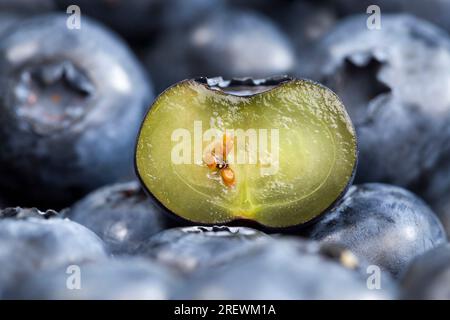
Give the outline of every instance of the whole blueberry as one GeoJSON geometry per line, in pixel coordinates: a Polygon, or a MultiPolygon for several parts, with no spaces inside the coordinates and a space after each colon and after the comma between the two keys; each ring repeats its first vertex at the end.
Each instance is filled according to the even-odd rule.
{"type": "Polygon", "coordinates": [[[99,25],[86,18],[82,20],[81,29],[69,29],[66,25],[67,15],[43,15],[24,20],[0,38],[0,132],[0,188],[5,195],[15,199],[14,204],[56,208],[66,206],[93,189],[131,175],[134,143],[142,117],[152,98],[150,85],[137,60],[121,40],[99,25]]]}
{"type": "Polygon", "coordinates": [[[277,26],[264,16],[250,11],[224,10],[217,13],[207,16],[191,27],[186,29],[173,31],[160,38],[157,43],[151,45],[147,58],[149,71],[155,76],[157,90],[161,91],[180,80],[201,76],[224,76],[224,78],[243,77],[249,76],[260,78],[288,72],[293,68],[295,60],[293,47],[286,36],[277,26]]]}
{"type": "Polygon", "coordinates": [[[428,300],[433,299],[446,300],[450,299],[450,244],[445,244],[431,250],[418,257],[412,261],[403,277],[401,282],[403,291],[402,298],[407,299],[424,299],[428,300]]]}
{"type": "Polygon", "coordinates": [[[149,257],[155,260],[174,267],[183,272],[188,273],[209,267],[215,267],[226,263],[241,255],[245,255],[251,247],[268,241],[269,237],[263,233],[250,228],[240,227],[227,227],[223,226],[205,227],[198,226],[170,229],[159,233],[149,238],[147,242],[142,242],[134,254],[149,257]]]}
{"type": "Polygon", "coordinates": [[[199,272],[189,279],[175,296],[176,299],[249,299],[253,300],[268,299],[386,299],[394,297],[394,288],[387,284],[385,290],[370,290],[361,274],[352,268],[352,263],[348,267],[322,253],[318,244],[313,242],[297,240],[277,239],[260,246],[255,246],[247,254],[235,258],[225,265],[212,269],[208,272],[199,272]]]}
{"type": "Polygon", "coordinates": [[[107,259],[90,263],[81,264],[72,269],[69,275],[64,268],[55,268],[42,273],[39,277],[35,277],[19,286],[12,298],[21,299],[59,299],[64,300],[68,299],[99,300],[116,300],[131,299],[136,300],[167,299],[178,286],[179,280],[175,272],[144,259],[122,257],[115,259],[107,259]],[[79,274],[79,280],[75,277],[79,274]]]}
{"type": "Polygon", "coordinates": [[[72,221],[58,217],[54,211],[40,212],[36,209],[9,208],[0,211],[0,266],[0,297],[4,297],[14,291],[18,285],[26,281],[31,277],[38,276],[41,271],[57,267],[66,268],[74,264],[104,259],[106,255],[102,241],[92,232],[84,227],[72,221]]]}
{"type": "Polygon", "coordinates": [[[411,16],[383,14],[382,27],[378,30],[370,30],[366,24],[367,16],[357,16],[346,19],[340,23],[320,41],[309,61],[299,62],[302,75],[308,75],[332,88],[343,100],[355,125],[359,142],[359,160],[356,182],[383,182],[398,185],[409,189],[420,195],[436,209],[435,202],[449,194],[450,186],[450,97],[448,93],[450,78],[450,41],[447,34],[429,23],[411,16]]]}
{"type": "Polygon", "coordinates": [[[74,205],[67,214],[68,217],[95,232],[105,243],[110,252],[117,254],[131,254],[141,243],[145,243],[148,237],[166,228],[168,224],[161,211],[144,193],[141,189],[138,182],[130,182],[116,184],[104,187],[91,193],[74,205]]]}
{"type": "Polygon", "coordinates": [[[443,226],[433,212],[423,201],[407,190],[395,186],[373,183],[369,183],[351,187],[339,205],[327,214],[319,221],[304,231],[305,236],[323,243],[340,243],[368,262],[390,272],[393,276],[398,276],[413,258],[447,241],[443,226]]]}

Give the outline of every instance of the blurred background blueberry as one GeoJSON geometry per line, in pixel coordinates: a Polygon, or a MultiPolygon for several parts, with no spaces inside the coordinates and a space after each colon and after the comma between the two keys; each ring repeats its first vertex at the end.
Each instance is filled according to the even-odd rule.
{"type": "Polygon", "coordinates": [[[116,1],[102,0],[55,0],[55,6],[61,10],[65,10],[69,5],[78,5],[84,13],[104,23],[131,41],[141,42],[163,34],[168,30],[173,29],[180,30],[203,18],[214,11],[223,9],[226,2],[225,0],[192,0],[188,1],[180,0],[120,0],[116,1]]]}
{"type": "Polygon", "coordinates": [[[226,78],[251,76],[261,78],[277,74],[287,73],[294,69],[295,59],[294,49],[286,35],[271,20],[257,12],[232,10],[225,10],[208,15],[181,33],[176,29],[159,38],[155,43],[150,45],[146,59],[149,72],[154,75],[158,92],[179,81],[189,78],[204,76],[210,77],[219,76],[226,78]],[[170,61],[170,64],[161,64],[165,60],[170,61]]]}

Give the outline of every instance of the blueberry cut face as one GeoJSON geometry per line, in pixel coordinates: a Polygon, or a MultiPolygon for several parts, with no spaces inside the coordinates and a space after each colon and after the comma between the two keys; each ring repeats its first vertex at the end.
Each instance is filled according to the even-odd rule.
{"type": "Polygon", "coordinates": [[[241,219],[251,220],[268,227],[278,228],[295,226],[308,222],[332,206],[352,181],[357,156],[355,132],[344,107],[337,96],[327,88],[311,81],[286,78],[270,78],[261,80],[244,79],[227,81],[220,79],[202,79],[182,81],[165,91],[154,103],[143,123],[138,138],[136,150],[136,169],[144,187],[163,205],[178,216],[196,223],[219,224],[241,219]]]}

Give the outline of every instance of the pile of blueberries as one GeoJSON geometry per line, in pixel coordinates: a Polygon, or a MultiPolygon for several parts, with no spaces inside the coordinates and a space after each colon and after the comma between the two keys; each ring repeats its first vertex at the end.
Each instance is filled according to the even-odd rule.
{"type": "Polygon", "coordinates": [[[228,0],[44,0],[0,0],[0,299],[450,299],[450,187],[450,1],[394,0],[228,0]],[[263,77],[284,74],[316,80],[330,87],[341,97],[353,121],[358,135],[359,161],[355,182],[338,205],[316,222],[290,234],[270,233],[243,226],[187,226],[171,219],[142,190],[133,173],[134,144],[143,116],[157,94],[177,81],[198,76],[263,77]],[[381,9],[380,26],[370,27],[366,10],[373,3],[381,9]],[[66,9],[75,3],[81,11],[79,27],[67,23],[78,12],[66,9]]]}

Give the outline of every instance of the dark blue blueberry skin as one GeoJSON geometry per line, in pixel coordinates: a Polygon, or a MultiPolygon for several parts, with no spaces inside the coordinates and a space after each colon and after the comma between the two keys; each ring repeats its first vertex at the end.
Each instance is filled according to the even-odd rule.
{"type": "Polygon", "coordinates": [[[334,90],[342,99],[348,110],[356,129],[359,143],[359,163],[355,183],[374,182],[382,182],[402,186],[418,194],[437,210],[437,203],[443,198],[447,198],[450,191],[450,99],[448,93],[448,84],[450,80],[450,39],[445,32],[425,21],[406,15],[395,15],[383,14],[381,30],[369,30],[366,25],[367,15],[357,16],[343,20],[328,34],[323,38],[307,61],[299,61],[301,74],[322,82],[334,90]]]}
{"type": "Polygon", "coordinates": [[[8,13],[4,13],[0,12],[0,36],[6,30],[17,22],[20,21],[21,17],[20,15],[12,14],[8,13]]]}
{"type": "Polygon", "coordinates": [[[182,0],[117,0],[113,1],[105,0],[55,0],[60,9],[65,10],[70,5],[78,5],[82,13],[92,17],[101,21],[130,40],[144,40],[158,35],[165,32],[168,29],[175,28],[179,29],[188,26],[197,20],[202,19],[214,11],[222,9],[225,5],[225,0],[192,0],[188,1],[182,0]]]}
{"type": "Polygon", "coordinates": [[[21,284],[8,298],[23,299],[55,299],[70,300],[74,299],[101,300],[119,300],[128,299],[137,300],[168,299],[177,288],[180,282],[178,274],[170,269],[151,262],[149,260],[132,257],[122,257],[114,259],[108,259],[79,265],[80,277],[80,290],[69,290],[66,285],[70,274],[66,274],[66,268],[57,268],[41,273],[38,277],[34,277],[28,281],[21,284]]]}
{"type": "Polygon", "coordinates": [[[402,299],[423,299],[428,300],[432,299],[445,300],[450,300],[450,244],[445,244],[427,252],[413,260],[402,278],[401,284],[402,288],[402,299]]]}
{"type": "Polygon", "coordinates": [[[96,233],[105,243],[110,252],[114,254],[131,254],[152,235],[168,227],[168,222],[159,208],[144,193],[137,182],[129,182],[116,184],[104,187],[91,193],[77,203],[68,211],[67,216],[71,219],[83,225],[96,233]]]}
{"type": "Polygon", "coordinates": [[[205,227],[196,226],[194,227],[175,228],[164,231],[153,236],[141,244],[134,253],[141,256],[145,256],[170,266],[172,266],[184,273],[190,273],[197,270],[219,266],[231,261],[239,256],[246,255],[252,246],[264,244],[270,237],[261,232],[250,228],[240,227],[227,227],[223,226],[205,227]]]}
{"type": "Polygon", "coordinates": [[[135,138],[144,114],[152,98],[151,86],[140,65],[131,52],[121,40],[99,25],[86,18],[82,19],[81,29],[69,30],[66,25],[67,15],[43,15],[24,20],[0,38],[0,141],[0,188],[6,196],[12,198],[12,205],[21,205],[57,208],[69,205],[87,192],[132,174],[135,138]]]}
{"type": "Polygon", "coordinates": [[[72,221],[58,217],[54,211],[50,211],[42,213],[35,209],[12,208],[0,211],[0,298],[5,297],[13,293],[18,285],[27,281],[31,277],[39,277],[40,272],[57,267],[66,268],[70,265],[105,259],[106,255],[102,241],[92,232],[86,228],[72,221]]]}
{"type": "Polygon", "coordinates": [[[273,23],[266,17],[250,11],[225,10],[205,17],[189,28],[174,31],[169,33],[150,46],[146,61],[150,72],[154,76],[158,92],[181,80],[203,76],[209,77],[222,76],[228,79],[238,77],[250,77],[259,78],[288,73],[294,66],[295,58],[294,49],[286,35],[273,23]]]}
{"type": "Polygon", "coordinates": [[[188,280],[174,298],[179,299],[249,299],[253,300],[268,299],[388,299],[395,297],[395,288],[387,284],[383,290],[369,290],[366,284],[366,280],[358,271],[346,266],[332,258],[322,253],[320,247],[317,243],[295,239],[284,238],[271,241],[263,245],[255,246],[245,255],[239,256],[223,266],[198,273],[188,280]]]}
{"type": "Polygon", "coordinates": [[[325,243],[337,243],[343,245],[370,264],[376,265],[382,269],[388,271],[394,276],[398,276],[413,258],[447,241],[446,235],[442,225],[437,217],[433,212],[423,201],[407,190],[398,187],[382,184],[370,183],[351,187],[339,205],[315,224],[303,231],[303,236],[325,243]]]}

